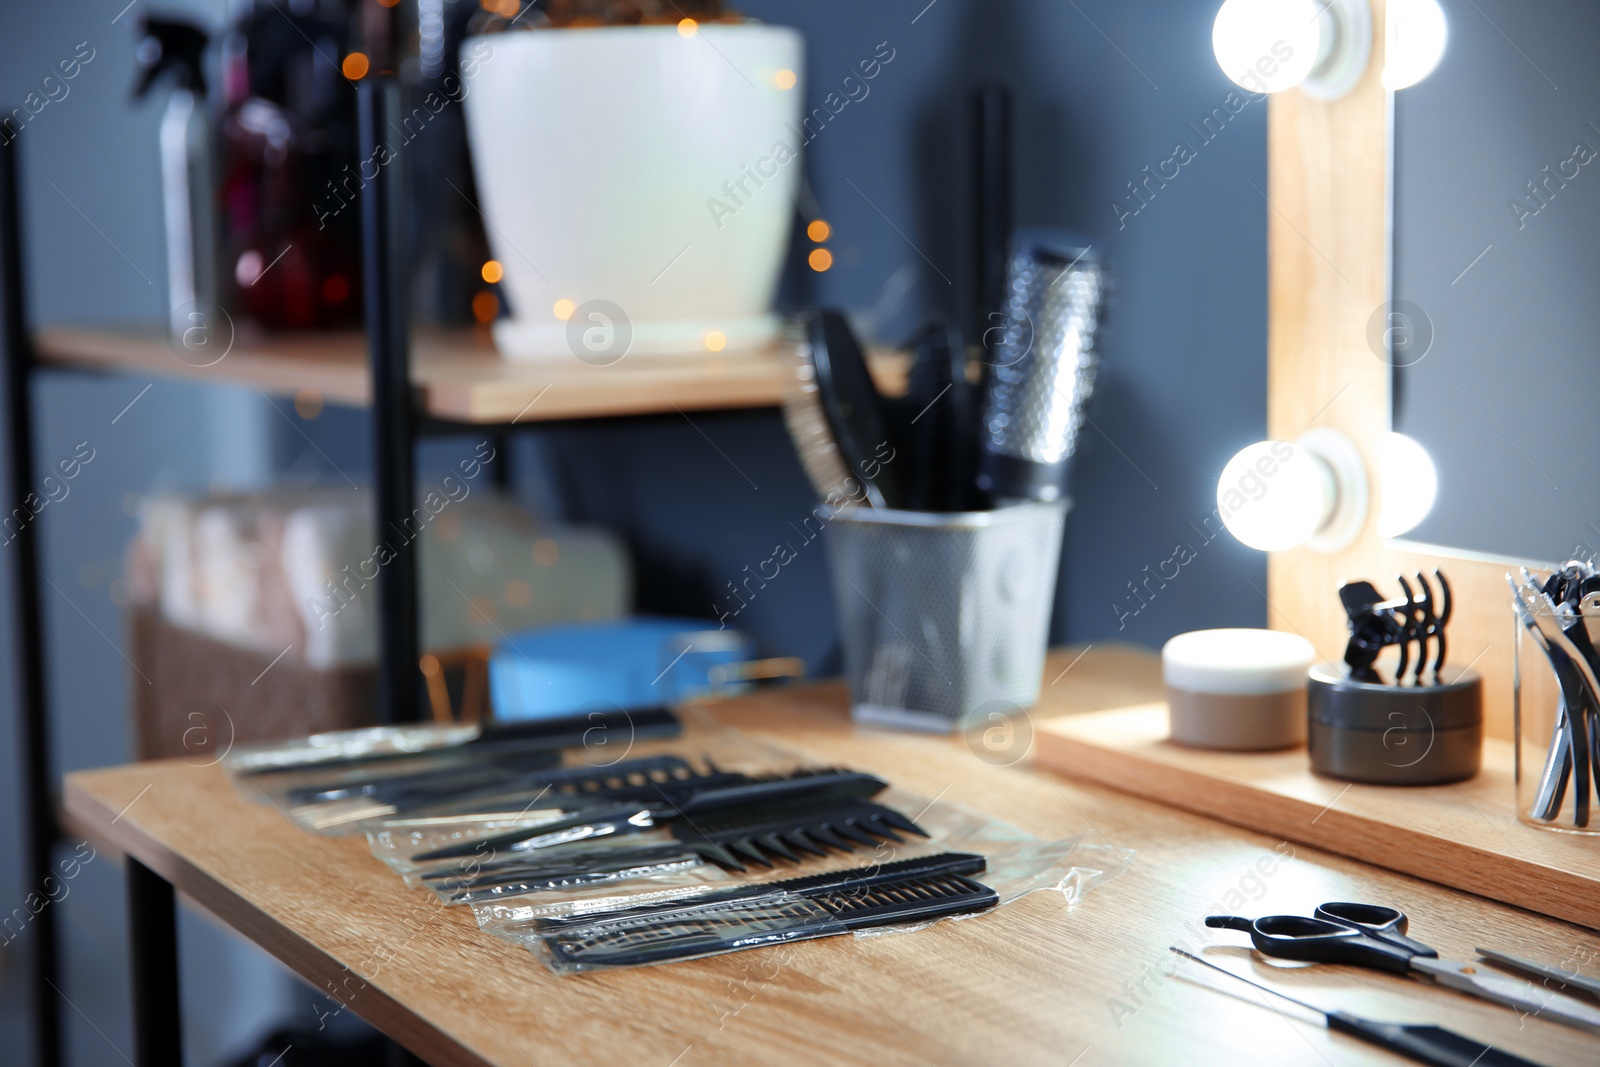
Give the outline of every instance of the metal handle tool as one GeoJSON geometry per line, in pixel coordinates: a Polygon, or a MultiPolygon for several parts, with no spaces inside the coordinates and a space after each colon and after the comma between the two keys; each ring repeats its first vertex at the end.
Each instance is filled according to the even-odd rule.
{"type": "Polygon", "coordinates": [[[1430,1025],[1388,1023],[1369,1019],[1343,1011],[1327,1011],[1244,977],[1176,947],[1170,947],[1172,952],[1321,1016],[1330,1030],[1343,1033],[1419,1062],[1440,1067],[1540,1067],[1536,1063],[1450,1030],[1430,1025]]]}

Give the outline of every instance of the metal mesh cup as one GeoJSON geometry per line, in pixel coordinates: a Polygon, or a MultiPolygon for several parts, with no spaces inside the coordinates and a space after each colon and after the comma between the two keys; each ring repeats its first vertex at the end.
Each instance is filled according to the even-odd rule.
{"type": "Polygon", "coordinates": [[[963,728],[998,707],[1028,708],[1038,699],[1067,501],[1048,504],[1027,503],[984,512],[929,513],[863,508],[841,510],[828,527],[828,551],[853,714],[858,721],[925,731],[948,732],[963,728]]]}

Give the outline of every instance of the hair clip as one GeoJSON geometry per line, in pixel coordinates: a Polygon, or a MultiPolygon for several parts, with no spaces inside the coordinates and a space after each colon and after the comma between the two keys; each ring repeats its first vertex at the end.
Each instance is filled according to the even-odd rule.
{"type": "Polygon", "coordinates": [[[1392,645],[1399,649],[1399,659],[1394,676],[1394,685],[1403,684],[1409,667],[1413,684],[1420,684],[1428,667],[1430,639],[1434,644],[1432,671],[1436,681],[1446,657],[1445,627],[1453,609],[1450,586],[1440,570],[1432,572],[1439,587],[1438,599],[1422,572],[1415,573],[1416,590],[1403,575],[1396,578],[1404,596],[1386,601],[1370,581],[1349,582],[1338,591],[1352,632],[1343,658],[1354,680],[1379,684],[1384,681],[1374,665],[1379,653],[1392,645]],[[1417,644],[1414,668],[1409,645],[1417,644]]]}

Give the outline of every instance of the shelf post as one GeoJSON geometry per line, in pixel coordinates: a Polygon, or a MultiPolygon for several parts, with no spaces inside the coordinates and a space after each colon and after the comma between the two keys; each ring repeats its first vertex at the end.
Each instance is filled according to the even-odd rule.
{"type": "Polygon", "coordinates": [[[417,561],[421,524],[413,521],[415,416],[410,376],[407,306],[408,272],[404,230],[403,161],[389,143],[391,131],[402,129],[400,87],[392,77],[380,76],[362,80],[358,90],[360,152],[364,313],[372,381],[373,466],[375,483],[376,544],[392,551],[380,554],[376,586],[378,609],[378,718],[388,724],[416,721],[418,708],[419,636],[417,561]]]}
{"type": "MultiPolygon", "coordinates": [[[[12,621],[18,684],[15,690],[24,794],[24,874],[28,892],[43,893],[57,836],[49,736],[37,520],[25,501],[34,490],[33,426],[30,391],[32,356],[23,273],[18,132],[0,127],[0,176],[0,343],[4,349],[4,404],[9,492],[0,520],[0,551],[10,555],[15,609],[12,621]]],[[[45,1067],[58,1067],[61,1061],[59,972],[56,925],[57,907],[45,906],[32,919],[32,977],[38,1062],[45,1067]]]]}
{"type": "Polygon", "coordinates": [[[129,855],[126,866],[135,1060],[136,1067],[183,1067],[176,900],[173,886],[138,860],[129,855]]]}

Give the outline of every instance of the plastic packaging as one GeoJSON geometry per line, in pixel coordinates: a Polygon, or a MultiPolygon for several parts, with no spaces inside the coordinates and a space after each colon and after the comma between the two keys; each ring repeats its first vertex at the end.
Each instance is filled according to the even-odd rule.
{"type": "MultiPolygon", "coordinates": [[[[616,955],[597,947],[581,953],[571,948],[591,936],[607,946],[620,937],[618,913],[649,907],[658,908],[646,926],[652,939],[663,940],[662,926],[678,921],[703,932],[708,922],[718,932],[695,942],[696,933],[654,962],[693,958],[764,944],[848,932],[804,906],[805,922],[789,909],[795,902],[781,890],[763,894],[760,887],[806,877],[869,870],[904,861],[925,860],[948,853],[981,855],[985,869],[972,877],[995,892],[994,906],[1002,906],[1034,891],[1053,890],[1075,904],[1083,893],[1122,872],[1133,853],[1112,847],[1082,845],[1078,837],[1047,841],[949,800],[935,803],[892,789],[877,799],[913,816],[931,837],[884,843],[814,861],[737,874],[709,864],[642,867],[594,879],[547,886],[535,891],[461,901],[445,880],[413,876],[449,902],[469,903],[482,930],[529,948],[559,974],[615,966],[616,955]],[[732,902],[713,900],[733,889],[761,894],[732,902]],[[728,927],[747,920],[748,932],[724,944],[728,927]]],[[[893,925],[856,930],[857,936],[875,936],[928,924],[914,918],[893,925]]]]}

